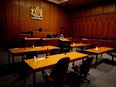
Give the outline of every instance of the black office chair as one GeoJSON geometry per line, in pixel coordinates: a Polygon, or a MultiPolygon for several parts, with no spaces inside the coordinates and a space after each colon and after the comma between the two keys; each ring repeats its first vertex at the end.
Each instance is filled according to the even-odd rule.
{"type": "Polygon", "coordinates": [[[114,58],[116,57],[116,50],[113,50],[106,53],[111,56],[112,56],[112,62],[114,62],[114,58]]]}
{"type": "Polygon", "coordinates": [[[93,55],[93,53],[85,51],[85,50],[95,48],[95,44],[90,44],[92,45],[86,46],[86,45],[82,47],[82,50],[81,51],[77,51],[79,52],[90,55],[93,55]]]}
{"type": "Polygon", "coordinates": [[[44,80],[48,83],[49,87],[50,86],[60,87],[64,81],[65,79],[66,81],[66,74],[67,72],[70,59],[69,57],[65,57],[61,59],[56,63],[56,64],[50,74],[46,73],[48,72],[42,71],[42,72],[44,80]]]}
{"type": "Polygon", "coordinates": [[[95,44],[90,44],[87,49],[90,49],[95,48],[95,44]]]}
{"type": "Polygon", "coordinates": [[[52,35],[48,34],[47,33],[46,38],[52,38],[52,35]]]}
{"type": "Polygon", "coordinates": [[[25,55],[24,54],[22,58],[24,59],[22,60],[34,58],[35,55],[37,58],[37,52],[29,52],[27,53],[25,55]]]}
{"type": "Polygon", "coordinates": [[[88,57],[87,59],[83,61],[82,65],[79,66],[74,64],[73,65],[72,69],[77,73],[79,74],[80,78],[88,83],[90,83],[90,80],[87,79],[87,76],[89,71],[91,67],[92,62],[94,57],[88,57]]]}
{"type": "Polygon", "coordinates": [[[86,49],[86,45],[82,46],[81,48],[77,48],[76,51],[78,52],[82,52],[86,49]]]}
{"type": "Polygon", "coordinates": [[[59,54],[60,52],[60,48],[54,48],[56,49],[52,49],[50,53],[50,55],[59,54]]]}
{"type": "Polygon", "coordinates": [[[55,33],[51,36],[54,38],[57,38],[58,36],[59,35],[55,33]]]}

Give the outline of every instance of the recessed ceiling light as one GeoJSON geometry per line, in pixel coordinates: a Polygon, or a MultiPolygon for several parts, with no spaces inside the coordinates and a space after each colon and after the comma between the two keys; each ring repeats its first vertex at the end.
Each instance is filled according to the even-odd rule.
{"type": "Polygon", "coordinates": [[[69,0],[46,0],[57,4],[59,4],[67,1],[69,0]]]}

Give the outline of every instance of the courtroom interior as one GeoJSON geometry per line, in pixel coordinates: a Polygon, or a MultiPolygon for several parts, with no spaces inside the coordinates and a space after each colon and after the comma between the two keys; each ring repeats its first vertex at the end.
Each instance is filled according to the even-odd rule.
{"type": "Polygon", "coordinates": [[[47,86],[54,87],[116,87],[116,74],[115,76],[116,70],[116,34],[115,36],[116,29],[116,0],[0,0],[0,86],[3,87],[49,87],[47,86]]]}

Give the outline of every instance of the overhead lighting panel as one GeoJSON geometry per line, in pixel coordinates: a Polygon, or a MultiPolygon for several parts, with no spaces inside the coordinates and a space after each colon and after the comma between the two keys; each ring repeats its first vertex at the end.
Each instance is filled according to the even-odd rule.
{"type": "Polygon", "coordinates": [[[58,4],[60,4],[69,0],[48,0],[46,1],[52,2],[58,4]]]}

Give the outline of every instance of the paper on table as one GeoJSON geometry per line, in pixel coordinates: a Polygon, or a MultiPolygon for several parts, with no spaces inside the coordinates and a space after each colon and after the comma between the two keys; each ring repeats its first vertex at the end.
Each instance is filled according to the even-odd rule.
{"type": "Polygon", "coordinates": [[[38,60],[44,60],[45,58],[46,57],[42,57],[38,58],[38,60]]]}

